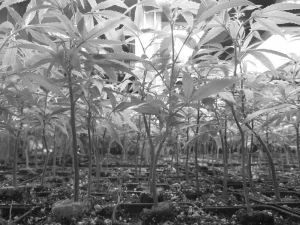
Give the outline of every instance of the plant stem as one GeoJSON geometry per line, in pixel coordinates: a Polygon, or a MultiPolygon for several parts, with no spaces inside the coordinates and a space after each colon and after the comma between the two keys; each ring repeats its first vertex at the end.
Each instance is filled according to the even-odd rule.
{"type": "Polygon", "coordinates": [[[297,123],[295,127],[296,131],[296,146],[298,154],[298,160],[299,172],[300,174],[300,144],[299,137],[300,139],[299,134],[299,123],[297,123]]]}
{"type": "Polygon", "coordinates": [[[244,148],[245,143],[245,139],[244,132],[239,122],[238,121],[233,105],[229,104],[233,116],[236,124],[239,130],[241,136],[241,140],[242,146],[241,144],[242,158],[242,172],[243,186],[245,201],[247,209],[247,212],[250,213],[251,211],[251,209],[249,199],[249,195],[246,180],[246,173],[245,169],[246,157],[245,146],[244,148]]]}
{"type": "MultiPolygon", "coordinates": [[[[254,136],[252,132],[251,134],[251,141],[248,161],[249,178],[250,188],[254,187],[253,186],[252,172],[252,168],[251,163],[252,165],[252,159],[251,161],[252,157],[253,142],[253,138],[254,136]]],[[[253,130],[254,127],[254,123],[252,119],[252,123],[251,126],[253,130]]]]}
{"type": "MultiPolygon", "coordinates": [[[[188,168],[189,154],[189,146],[187,146],[186,149],[187,153],[186,151],[186,163],[185,167],[186,173],[186,182],[190,181],[189,180],[189,172],[188,168]]],[[[187,144],[189,140],[189,128],[187,128],[186,132],[187,140],[187,144]]],[[[190,120],[189,116],[188,119],[187,123],[189,124],[190,120]]]]}
{"type": "MultiPolygon", "coordinates": [[[[147,115],[143,114],[143,119],[145,127],[146,132],[147,134],[150,147],[150,155],[151,159],[150,168],[149,178],[148,182],[150,186],[150,193],[153,193],[153,186],[151,185],[152,181],[152,176],[154,161],[155,148],[153,143],[152,141],[150,127],[148,124],[148,122],[146,118],[146,116],[147,115]]],[[[149,119],[151,119],[150,117],[149,119]]]]}
{"type": "MultiPolygon", "coordinates": [[[[17,187],[17,171],[18,155],[18,150],[20,135],[18,134],[16,138],[15,137],[14,152],[14,157],[13,172],[13,179],[12,183],[13,187],[17,187]]],[[[17,132],[19,133],[19,131],[17,132]]]]}
{"type": "MultiPolygon", "coordinates": [[[[195,155],[195,160],[196,176],[196,189],[198,193],[200,189],[199,184],[199,179],[198,158],[198,140],[196,140],[194,148],[196,149],[194,149],[195,155]]],[[[197,117],[197,122],[196,135],[198,135],[199,131],[200,115],[200,111],[199,104],[200,104],[198,101],[197,117]]]]}
{"type": "Polygon", "coordinates": [[[92,151],[93,153],[92,147],[91,130],[91,117],[92,117],[91,113],[91,109],[89,103],[88,104],[88,111],[87,126],[88,130],[89,148],[89,153],[88,151],[89,157],[89,163],[88,180],[87,195],[89,198],[91,194],[92,176],[92,151]]]}
{"type": "MultiPolygon", "coordinates": [[[[223,189],[223,196],[225,197],[227,194],[227,188],[228,172],[228,158],[227,154],[228,150],[227,141],[227,115],[225,115],[225,128],[224,132],[223,149],[223,156],[224,172],[223,189]]],[[[221,139],[223,139],[222,136],[221,139]]]]}
{"type": "MultiPolygon", "coordinates": [[[[20,127],[18,131],[17,132],[16,138],[15,138],[14,155],[13,173],[13,179],[12,183],[13,187],[17,187],[17,171],[18,155],[18,151],[20,140],[20,136],[23,125],[22,121],[20,124],[20,127]]],[[[23,107],[21,107],[21,117],[23,114],[23,107]]]]}
{"type": "MultiPolygon", "coordinates": [[[[44,186],[44,184],[46,173],[47,167],[49,156],[49,151],[47,143],[45,131],[45,127],[43,127],[43,137],[42,137],[46,150],[46,156],[44,164],[42,177],[41,180],[41,185],[44,186]]],[[[44,122],[45,124],[45,121],[44,122]]]]}
{"type": "MultiPolygon", "coordinates": [[[[137,169],[138,167],[138,154],[140,146],[139,144],[140,140],[141,134],[142,133],[138,132],[137,140],[135,148],[135,175],[138,182],[137,174],[138,176],[137,172],[138,173],[137,169]]],[[[138,126],[141,131],[141,117],[139,116],[138,126]]]]}
{"type": "Polygon", "coordinates": [[[56,176],[56,151],[57,153],[56,148],[57,148],[56,141],[56,132],[57,128],[55,125],[54,134],[54,139],[53,154],[53,159],[52,174],[54,176],[56,176]]]}
{"type": "Polygon", "coordinates": [[[74,202],[77,202],[79,199],[79,172],[78,163],[77,146],[77,142],[76,123],[76,119],[75,114],[76,108],[75,110],[76,104],[76,103],[74,100],[72,82],[72,76],[71,69],[67,69],[69,70],[65,71],[67,74],[68,79],[69,95],[70,101],[70,105],[71,113],[70,111],[71,118],[70,120],[72,132],[73,155],[74,161],[74,202]]]}
{"type": "Polygon", "coordinates": [[[250,129],[262,146],[268,158],[268,162],[271,170],[273,183],[274,187],[275,197],[276,197],[276,201],[280,202],[281,200],[280,194],[279,191],[278,184],[276,176],[275,168],[272,157],[267,145],[264,142],[261,138],[255,131],[251,129],[250,125],[247,123],[245,124],[248,129],[250,129]]]}

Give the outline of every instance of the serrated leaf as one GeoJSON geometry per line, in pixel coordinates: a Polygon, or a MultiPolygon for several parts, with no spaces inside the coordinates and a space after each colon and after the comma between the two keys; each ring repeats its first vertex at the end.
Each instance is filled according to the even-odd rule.
{"type": "Polygon", "coordinates": [[[111,68],[107,66],[101,66],[104,71],[106,74],[111,80],[111,81],[116,82],[117,80],[117,76],[114,70],[111,68]]]}
{"type": "Polygon", "coordinates": [[[253,99],[254,98],[254,94],[252,90],[248,89],[244,89],[243,91],[245,95],[247,100],[249,101],[253,99]]]}
{"type": "Polygon", "coordinates": [[[275,23],[270,19],[260,18],[256,18],[256,21],[268,31],[270,31],[275,34],[277,34],[283,37],[283,38],[285,37],[283,33],[279,27],[278,27],[276,23],[275,23]]]}
{"type": "Polygon", "coordinates": [[[96,79],[92,79],[92,81],[97,88],[100,94],[102,93],[103,87],[103,83],[100,81],[96,79]]]}
{"type": "Polygon", "coordinates": [[[7,21],[6,21],[0,24],[0,30],[3,31],[11,30],[15,27],[14,26],[11,22],[7,21]]]}
{"type": "Polygon", "coordinates": [[[30,49],[42,52],[54,53],[54,51],[44,46],[36,44],[19,44],[13,47],[20,48],[30,49]]]}
{"type": "Polygon", "coordinates": [[[98,4],[94,7],[93,7],[91,11],[93,12],[97,10],[100,10],[108,8],[115,5],[122,8],[128,9],[128,7],[123,1],[119,0],[109,0],[102,2],[98,4]]]}
{"type": "Polygon", "coordinates": [[[50,117],[51,116],[63,113],[70,110],[70,108],[66,108],[60,107],[62,108],[57,109],[50,113],[50,117]]]}
{"type": "Polygon", "coordinates": [[[266,122],[261,125],[259,129],[263,129],[263,128],[268,126],[275,121],[280,117],[283,116],[281,114],[277,114],[269,118],[268,119],[266,122]]]}
{"type": "Polygon", "coordinates": [[[79,32],[83,38],[84,39],[86,38],[87,34],[87,30],[85,22],[85,17],[83,16],[79,21],[77,25],[77,28],[79,32]]]}
{"type": "Polygon", "coordinates": [[[190,37],[187,39],[186,35],[180,34],[174,34],[174,37],[180,39],[180,42],[181,40],[183,44],[184,42],[184,44],[192,49],[194,49],[197,45],[197,43],[195,39],[191,37],[190,37]]]}
{"type": "Polygon", "coordinates": [[[11,7],[7,7],[7,9],[9,13],[14,20],[18,25],[22,27],[24,22],[23,21],[22,17],[12,8],[11,7]]]}
{"type": "Polygon", "coordinates": [[[49,57],[45,58],[43,58],[37,61],[33,62],[33,65],[32,63],[31,65],[32,62],[29,62],[27,66],[30,67],[27,69],[36,69],[44,65],[49,63],[53,63],[53,58],[49,57]]]}
{"type": "Polygon", "coordinates": [[[120,41],[115,40],[111,40],[99,39],[94,39],[92,40],[88,40],[86,43],[93,45],[101,45],[103,47],[114,45],[121,45],[125,43],[120,41]]]}
{"type": "Polygon", "coordinates": [[[138,132],[140,132],[136,125],[131,121],[130,116],[126,113],[124,112],[122,115],[125,122],[134,130],[138,132]]]}
{"type": "Polygon", "coordinates": [[[291,105],[285,104],[281,104],[283,105],[279,105],[274,107],[263,109],[260,110],[248,115],[244,121],[242,122],[245,123],[246,123],[250,121],[255,118],[264,113],[268,113],[273,112],[280,109],[289,107],[291,105]]]}
{"type": "MultiPolygon", "coordinates": [[[[201,44],[204,44],[208,42],[216,37],[224,31],[225,31],[225,28],[223,27],[217,27],[210,29],[207,34],[204,38],[201,44]]],[[[200,46],[199,46],[197,47],[202,47],[200,46]]]]}
{"type": "Polygon", "coordinates": [[[0,10],[6,7],[10,6],[14,4],[20,3],[25,1],[27,0],[6,0],[1,4],[0,9],[0,10]]]}
{"type": "Polygon", "coordinates": [[[300,17],[288,12],[280,11],[270,11],[272,12],[267,12],[262,15],[271,19],[279,19],[283,21],[286,21],[286,23],[292,23],[300,25],[300,17]]]}
{"type": "Polygon", "coordinates": [[[106,91],[108,97],[111,103],[113,110],[114,110],[117,104],[117,101],[114,95],[111,91],[106,91]]]}
{"type": "Polygon", "coordinates": [[[63,133],[67,135],[68,138],[69,136],[67,129],[65,127],[58,124],[56,124],[56,128],[57,126],[63,133]]]}
{"type": "Polygon", "coordinates": [[[238,35],[238,32],[241,32],[240,26],[238,22],[236,21],[232,21],[229,23],[229,27],[230,35],[232,38],[232,39],[236,39],[238,35]]]}
{"type": "Polygon", "coordinates": [[[188,25],[192,26],[193,24],[194,19],[193,18],[193,14],[192,13],[188,11],[185,11],[181,13],[181,14],[188,24],[188,25]]]}
{"type": "Polygon", "coordinates": [[[22,84],[30,90],[28,91],[32,91],[30,92],[35,93],[37,88],[36,89],[30,80],[29,80],[24,76],[21,77],[22,81],[22,84]]]}
{"type": "Polygon", "coordinates": [[[191,99],[193,100],[191,101],[198,101],[202,100],[202,99],[210,96],[211,95],[219,93],[223,89],[232,85],[240,79],[229,79],[225,78],[223,79],[219,79],[213,80],[209,83],[199,87],[198,90],[195,91],[191,99]]]}
{"type": "Polygon", "coordinates": [[[124,14],[121,13],[116,11],[108,10],[102,10],[98,12],[97,11],[97,15],[104,17],[108,19],[118,18],[120,17],[124,17],[124,14]]]}
{"type": "Polygon", "coordinates": [[[171,41],[171,37],[170,36],[163,38],[163,39],[160,44],[160,47],[157,52],[163,52],[170,47],[172,42],[171,41]]]}
{"type": "Polygon", "coordinates": [[[153,114],[155,115],[159,113],[159,110],[158,110],[154,108],[149,105],[144,104],[142,105],[128,108],[131,109],[139,113],[146,114],[153,114]]]}
{"type": "Polygon", "coordinates": [[[120,18],[113,19],[111,20],[107,20],[101,23],[100,23],[93,28],[87,35],[87,38],[82,42],[89,40],[89,39],[93,39],[97,38],[101,35],[109,31],[109,30],[117,28],[122,22],[125,18],[126,17],[122,17],[120,18]]]}
{"type": "Polygon", "coordinates": [[[274,74],[276,74],[276,70],[273,64],[269,58],[267,56],[260,52],[251,50],[248,50],[247,53],[251,55],[255,58],[263,65],[268,69],[274,74]]]}
{"type": "Polygon", "coordinates": [[[262,13],[271,12],[269,11],[285,10],[291,10],[300,9],[300,5],[295,3],[276,3],[278,4],[273,4],[261,10],[262,13]]]}
{"type": "Polygon", "coordinates": [[[159,114],[161,109],[164,105],[164,103],[160,100],[153,100],[153,101],[145,103],[140,104],[136,106],[130,107],[130,109],[135,110],[137,112],[145,114],[159,114]]]}
{"type": "Polygon", "coordinates": [[[68,55],[70,62],[70,63],[77,71],[81,72],[81,65],[78,53],[78,49],[77,48],[73,48],[69,50],[68,51],[68,55]]]}
{"type": "Polygon", "coordinates": [[[279,56],[286,58],[290,60],[293,60],[293,58],[292,58],[286,54],[281,52],[275,51],[277,50],[265,49],[253,49],[249,51],[255,51],[269,53],[279,56]]]}
{"type": "Polygon", "coordinates": [[[135,74],[131,72],[131,68],[128,68],[128,65],[124,65],[124,64],[118,61],[103,61],[99,62],[96,62],[97,66],[98,64],[106,73],[111,71],[105,71],[106,70],[110,70],[114,73],[108,74],[106,75],[111,76],[110,78],[116,81],[117,79],[117,78],[113,70],[111,69],[113,68],[120,71],[131,74],[131,75],[135,76],[135,74]]]}
{"type": "Polygon", "coordinates": [[[233,95],[231,94],[233,93],[227,92],[220,92],[218,95],[223,99],[231,103],[236,104],[236,102],[233,95]]]}
{"type": "Polygon", "coordinates": [[[35,6],[29,9],[27,9],[23,16],[24,21],[26,21],[25,25],[26,24],[27,25],[29,24],[31,20],[28,18],[30,18],[35,15],[35,12],[43,9],[54,9],[52,5],[38,5],[36,6],[35,6]]]}
{"type": "Polygon", "coordinates": [[[26,26],[32,21],[36,14],[36,12],[34,11],[30,12],[32,13],[28,13],[26,15],[26,12],[27,12],[31,9],[35,7],[36,5],[36,0],[32,0],[27,6],[26,11],[25,13],[24,13],[23,17],[24,25],[26,26]]]}
{"type": "Polygon", "coordinates": [[[171,5],[170,1],[166,0],[156,0],[156,2],[163,11],[166,16],[169,20],[171,20],[172,14],[171,5]]]}
{"type": "Polygon", "coordinates": [[[77,28],[73,25],[73,23],[64,15],[53,13],[51,13],[55,16],[61,21],[61,23],[65,29],[65,33],[66,31],[72,38],[76,39],[78,32],[77,28]]]}
{"type": "Polygon", "coordinates": [[[275,124],[275,127],[278,127],[280,124],[280,122],[281,124],[285,116],[283,115],[281,115],[278,119],[275,124]]]}
{"type": "Polygon", "coordinates": [[[2,65],[5,66],[10,66],[14,67],[15,63],[16,65],[16,59],[18,50],[17,48],[13,48],[15,47],[15,43],[10,43],[9,47],[6,50],[2,59],[2,65]]]}
{"type": "Polygon", "coordinates": [[[185,72],[183,76],[182,83],[183,81],[183,88],[184,94],[186,98],[187,101],[189,101],[193,93],[194,87],[194,82],[190,74],[185,72]]]}
{"type": "Polygon", "coordinates": [[[87,0],[89,4],[92,8],[96,6],[97,4],[96,0],[87,0]]]}
{"type": "Polygon", "coordinates": [[[115,111],[122,111],[127,109],[132,106],[136,105],[135,103],[131,102],[122,102],[116,106],[114,110],[115,111]]]}
{"type": "Polygon", "coordinates": [[[56,85],[51,84],[47,78],[41,75],[40,75],[33,73],[26,73],[25,77],[26,76],[29,80],[36,82],[38,85],[42,86],[48,90],[53,92],[60,96],[65,98],[64,94],[61,91],[56,85]]]}
{"type": "Polygon", "coordinates": [[[53,50],[54,49],[56,48],[56,44],[49,38],[45,35],[41,33],[37,32],[34,30],[30,29],[26,29],[32,36],[35,39],[40,42],[50,46],[53,50]]]}
{"type": "Polygon", "coordinates": [[[121,115],[118,113],[112,113],[111,116],[112,120],[117,127],[122,128],[123,126],[123,122],[121,118],[121,115]]]}
{"type": "Polygon", "coordinates": [[[113,124],[112,123],[108,121],[106,125],[107,128],[113,140],[116,141],[123,149],[123,146],[120,140],[120,139],[119,135],[115,129],[113,124]]]}
{"type": "Polygon", "coordinates": [[[224,2],[212,7],[209,9],[204,11],[200,16],[196,18],[196,23],[193,25],[197,25],[201,22],[213,16],[223,10],[236,7],[248,5],[254,5],[253,3],[245,0],[231,0],[233,1],[224,2]]]}
{"type": "Polygon", "coordinates": [[[139,34],[141,32],[139,26],[134,23],[130,18],[125,18],[123,21],[123,23],[124,27],[125,27],[132,32],[136,34],[135,35],[139,34]]]}
{"type": "Polygon", "coordinates": [[[149,61],[143,59],[143,58],[136,56],[135,54],[123,52],[119,52],[119,53],[99,54],[94,54],[92,57],[93,61],[102,60],[104,59],[109,60],[120,60],[120,61],[124,60],[137,61],[144,62],[144,63],[149,61]]]}

